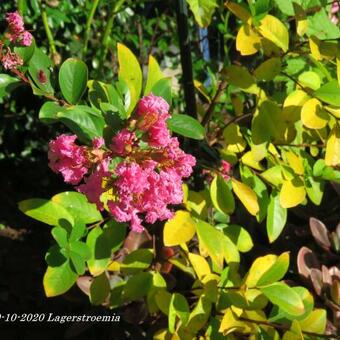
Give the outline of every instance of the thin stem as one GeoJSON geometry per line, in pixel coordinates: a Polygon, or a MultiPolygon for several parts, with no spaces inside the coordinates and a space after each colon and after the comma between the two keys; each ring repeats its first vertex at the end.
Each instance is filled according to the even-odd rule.
{"type": "Polygon", "coordinates": [[[90,32],[93,19],[100,0],[93,0],[91,9],[86,22],[84,39],[83,54],[83,56],[85,56],[87,52],[89,39],[90,37],[90,32]]]}
{"type": "Polygon", "coordinates": [[[227,82],[224,80],[222,81],[221,81],[215,95],[212,100],[204,117],[203,116],[202,125],[205,126],[209,122],[213,114],[215,106],[217,103],[220,97],[227,86],[227,82]]]}
{"type": "Polygon", "coordinates": [[[43,23],[44,28],[46,33],[47,38],[48,38],[50,54],[53,55],[57,53],[54,39],[50,28],[48,24],[48,19],[45,7],[45,4],[42,3],[41,0],[39,1],[39,5],[41,12],[41,16],[43,23]]]}
{"type": "Polygon", "coordinates": [[[299,147],[310,147],[325,148],[325,144],[313,144],[303,143],[297,144],[281,143],[277,143],[274,145],[278,146],[282,146],[299,147]]]}

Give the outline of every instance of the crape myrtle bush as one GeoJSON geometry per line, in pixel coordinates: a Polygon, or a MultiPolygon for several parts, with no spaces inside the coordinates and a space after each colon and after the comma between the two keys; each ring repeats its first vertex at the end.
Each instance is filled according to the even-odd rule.
{"type": "MultiPolygon", "coordinates": [[[[328,229],[323,222],[315,218],[310,218],[310,231],[322,253],[318,256],[308,247],[301,247],[295,260],[294,232],[282,237],[293,224],[292,211],[304,222],[319,207],[334,215],[333,222],[338,222],[340,146],[340,57],[338,45],[340,31],[337,25],[338,2],[317,1],[257,1],[220,3],[214,0],[197,1],[187,0],[188,5],[198,25],[204,28],[219,17],[221,34],[229,26],[227,51],[231,51],[214,74],[208,72],[209,82],[194,81],[199,95],[197,117],[172,112],[172,83],[153,56],[149,55],[147,72],[144,77],[139,61],[129,48],[121,43],[117,44],[118,77],[100,78],[100,72],[89,72],[87,64],[79,58],[69,58],[61,62],[49,39],[50,57],[39,48],[38,39],[33,39],[17,11],[6,14],[7,29],[1,44],[1,63],[9,82],[22,82],[30,86],[34,94],[46,100],[38,112],[40,120],[50,126],[61,123],[69,130],[50,141],[48,155],[49,167],[71,185],[70,191],[59,193],[50,199],[34,198],[19,202],[19,209],[27,215],[50,226],[55,243],[46,254],[47,269],[43,281],[47,297],[63,294],[76,284],[89,298],[91,303],[124,312],[134,302],[143,312],[144,332],[156,339],[192,339],[198,337],[216,339],[313,339],[336,336],[339,324],[340,292],[339,255],[340,227],[328,229]],[[270,246],[288,240],[277,254],[271,253],[270,246]],[[171,133],[182,136],[183,146],[171,133]],[[266,241],[257,235],[266,234],[266,241]]],[[[90,49],[86,33],[84,50],[90,49]]]]}

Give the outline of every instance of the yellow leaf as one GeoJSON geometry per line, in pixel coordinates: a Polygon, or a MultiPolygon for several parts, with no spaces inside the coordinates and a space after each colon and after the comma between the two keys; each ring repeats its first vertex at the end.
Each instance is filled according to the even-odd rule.
{"type": "Polygon", "coordinates": [[[163,236],[164,240],[164,246],[174,246],[183,243],[187,242],[192,239],[195,233],[195,224],[189,212],[181,210],[178,210],[173,218],[165,223],[163,236]]]}
{"type": "Polygon", "coordinates": [[[241,54],[242,55],[252,55],[256,53],[258,53],[257,52],[261,46],[261,38],[256,31],[254,31],[252,27],[248,24],[243,24],[240,28],[237,34],[236,39],[236,48],[241,54]]]}
{"type": "Polygon", "coordinates": [[[200,280],[205,276],[211,273],[211,271],[208,263],[205,259],[205,258],[197,254],[192,253],[188,253],[188,257],[197,275],[198,279],[200,279],[200,280]]]}
{"type": "Polygon", "coordinates": [[[234,191],[238,198],[239,198],[250,214],[255,216],[259,211],[259,208],[258,199],[255,193],[250,187],[243,183],[238,181],[237,180],[233,178],[232,181],[232,186],[234,191]]]}
{"type": "Polygon", "coordinates": [[[248,151],[243,155],[241,159],[243,164],[248,166],[254,169],[259,170],[263,170],[263,166],[257,161],[255,159],[252,151],[248,151]]]}
{"type": "Polygon", "coordinates": [[[307,19],[300,19],[302,20],[297,20],[297,33],[299,36],[303,36],[306,32],[308,28],[308,23],[307,19]]]}
{"type": "Polygon", "coordinates": [[[302,158],[298,156],[293,152],[292,151],[288,151],[284,153],[286,154],[285,155],[291,168],[293,169],[295,173],[299,175],[303,175],[304,173],[304,168],[302,160],[302,158]]]}
{"type": "Polygon", "coordinates": [[[249,288],[253,287],[257,287],[256,286],[257,283],[260,279],[268,270],[270,268],[274,265],[277,260],[277,256],[272,254],[267,255],[262,257],[258,257],[253,263],[247,275],[245,283],[249,288]]]}
{"type": "Polygon", "coordinates": [[[251,16],[250,12],[247,9],[240,5],[236,3],[231,2],[227,2],[226,6],[234,15],[240,19],[245,22],[249,21],[248,20],[251,16]]]}
{"type": "Polygon", "coordinates": [[[283,104],[283,109],[282,114],[286,122],[295,122],[299,120],[300,120],[302,106],[310,98],[307,93],[301,90],[296,90],[292,92],[286,97],[286,98],[283,104]]]}
{"type": "Polygon", "coordinates": [[[289,44],[289,34],[287,29],[285,25],[277,18],[271,15],[266,15],[261,21],[259,29],[260,33],[266,38],[271,41],[285,52],[288,50],[289,44]]]}
{"type": "Polygon", "coordinates": [[[299,321],[302,331],[307,331],[319,334],[324,334],[326,328],[327,318],[327,314],[325,309],[314,309],[306,318],[300,321],[299,321]]]}
{"type": "Polygon", "coordinates": [[[111,262],[109,266],[108,265],[107,270],[112,271],[120,271],[120,263],[116,261],[112,261],[114,262],[111,262]]]}
{"type": "Polygon", "coordinates": [[[336,166],[340,165],[340,128],[339,128],[335,126],[332,130],[328,139],[326,147],[325,161],[326,165],[331,166],[336,166]]]}
{"type": "Polygon", "coordinates": [[[312,37],[310,38],[309,39],[309,44],[311,52],[312,57],[318,61],[323,59],[322,58],[319,47],[319,39],[315,38],[317,37],[312,37]]]}
{"type": "Polygon", "coordinates": [[[194,81],[194,85],[195,87],[203,96],[208,102],[209,104],[211,101],[211,99],[208,93],[207,94],[207,90],[203,84],[199,81],[195,79],[194,81]]]}
{"type": "Polygon", "coordinates": [[[246,144],[245,140],[244,140],[241,132],[239,126],[234,123],[231,123],[224,129],[223,134],[224,140],[227,145],[226,149],[231,152],[239,153],[245,150],[246,144]]]}
{"type": "Polygon", "coordinates": [[[129,116],[133,110],[139,99],[141,93],[142,87],[142,71],[140,67],[139,63],[136,57],[129,48],[122,44],[118,43],[117,46],[118,51],[119,73],[119,78],[122,78],[126,84],[130,92],[130,103],[129,107],[127,111],[127,116],[129,116]]]}
{"type": "Polygon", "coordinates": [[[287,180],[283,181],[282,187],[280,193],[280,203],[283,208],[289,208],[294,207],[298,205],[304,201],[306,194],[305,188],[303,183],[302,180],[297,177],[292,180],[287,180]]]}
{"type": "Polygon", "coordinates": [[[329,119],[330,118],[328,113],[324,110],[320,101],[314,98],[307,100],[303,106],[301,112],[301,120],[304,126],[305,126],[312,129],[320,129],[324,128],[327,124],[329,119]]]}

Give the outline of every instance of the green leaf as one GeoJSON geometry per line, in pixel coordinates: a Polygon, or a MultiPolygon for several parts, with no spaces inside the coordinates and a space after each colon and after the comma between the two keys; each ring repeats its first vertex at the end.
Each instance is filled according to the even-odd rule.
{"type": "Polygon", "coordinates": [[[260,289],[263,294],[275,305],[279,306],[283,311],[291,315],[297,316],[302,315],[305,311],[304,305],[302,300],[298,293],[297,293],[290,287],[285,284],[280,282],[277,282],[272,284],[265,287],[261,287],[260,289]]]}
{"type": "Polygon", "coordinates": [[[306,191],[309,198],[315,205],[320,205],[323,197],[324,192],[325,182],[319,179],[314,179],[314,178],[310,176],[306,176],[304,179],[306,191]]]}
{"type": "Polygon", "coordinates": [[[86,243],[91,251],[91,257],[88,261],[88,267],[90,272],[93,276],[97,276],[101,274],[106,268],[111,261],[111,254],[120,248],[125,238],[126,232],[126,225],[110,220],[103,229],[98,226],[92,229],[89,233],[87,237],[86,243]]]}
{"type": "Polygon", "coordinates": [[[137,249],[125,257],[122,264],[121,263],[120,267],[123,273],[128,274],[133,274],[141,271],[147,268],[151,265],[154,255],[152,249],[137,249]]]}
{"type": "Polygon", "coordinates": [[[42,50],[38,48],[35,48],[34,53],[29,62],[28,68],[29,74],[33,82],[33,91],[35,87],[39,90],[36,92],[34,91],[37,95],[48,94],[53,94],[54,92],[53,88],[50,81],[50,73],[51,73],[49,69],[52,65],[52,63],[48,56],[42,52],[42,50]]]}
{"type": "Polygon", "coordinates": [[[144,95],[148,95],[151,91],[151,90],[157,82],[165,77],[165,76],[161,70],[159,65],[156,59],[151,55],[149,56],[148,73],[147,81],[145,86],[144,95]]]}
{"type": "Polygon", "coordinates": [[[139,99],[141,93],[142,87],[142,72],[141,68],[137,59],[130,49],[123,45],[119,43],[117,45],[118,52],[119,72],[119,79],[122,79],[126,84],[129,90],[130,94],[130,102],[129,106],[127,110],[127,116],[128,118],[135,107],[139,99]]]}
{"type": "Polygon", "coordinates": [[[231,224],[223,228],[223,232],[237,247],[240,252],[248,252],[253,246],[254,245],[252,239],[250,235],[246,229],[238,225],[234,224],[231,224]]]}
{"type": "Polygon", "coordinates": [[[104,118],[98,114],[95,110],[87,106],[80,105],[68,108],[64,111],[57,114],[58,118],[84,142],[88,143],[96,137],[102,137],[105,124],[104,118]]]}
{"type": "Polygon", "coordinates": [[[268,206],[268,211],[266,223],[267,233],[270,243],[274,242],[280,235],[286,223],[287,219],[287,209],[282,207],[280,203],[279,194],[277,191],[273,191],[270,197],[270,202],[268,206]]]}
{"type": "Polygon", "coordinates": [[[69,245],[68,249],[71,261],[71,263],[74,267],[76,271],[79,275],[83,275],[85,271],[85,261],[86,261],[91,257],[91,253],[89,248],[85,243],[78,241],[74,241],[69,244],[69,245]]]}
{"type": "Polygon", "coordinates": [[[74,220],[71,214],[62,206],[56,203],[49,200],[41,199],[30,199],[19,202],[19,209],[25,214],[30,217],[49,225],[56,226],[65,227],[65,222],[68,222],[72,225],[74,225],[74,220]]]}
{"type": "Polygon", "coordinates": [[[276,57],[274,57],[265,61],[257,67],[254,71],[254,73],[255,77],[259,80],[269,81],[275,78],[281,71],[281,59],[276,57]]]}
{"type": "Polygon", "coordinates": [[[85,195],[78,192],[73,192],[69,191],[67,192],[63,192],[53,196],[51,199],[52,201],[61,205],[68,210],[68,212],[72,214],[76,223],[80,223],[87,224],[96,222],[101,220],[102,218],[101,214],[97,209],[95,204],[89,203],[85,195]]]}
{"type": "Polygon", "coordinates": [[[235,208],[235,203],[233,195],[230,188],[224,179],[220,176],[216,176],[211,183],[210,190],[210,194],[212,202],[214,206],[219,212],[227,214],[227,215],[232,214],[235,208]]]}
{"type": "Polygon", "coordinates": [[[337,106],[340,106],[340,87],[337,81],[338,80],[331,80],[333,81],[327,83],[316,90],[314,94],[317,98],[326,103],[337,106]]]}
{"type": "Polygon", "coordinates": [[[0,74],[0,101],[1,103],[1,99],[7,95],[10,94],[11,90],[15,88],[20,82],[20,80],[16,78],[6,74],[0,74]]]}
{"type": "Polygon", "coordinates": [[[90,289],[90,300],[93,305],[99,305],[103,303],[106,299],[108,296],[110,292],[110,284],[107,277],[105,273],[102,273],[101,275],[94,278],[91,284],[90,289]]]}
{"type": "Polygon", "coordinates": [[[58,120],[57,113],[65,110],[65,108],[60,106],[58,103],[49,101],[44,103],[39,112],[39,118],[43,123],[48,124],[52,124],[57,122],[58,120]]]}
{"type": "Polygon", "coordinates": [[[36,45],[35,40],[34,38],[30,46],[18,46],[14,47],[14,52],[20,56],[24,62],[24,64],[27,64],[32,57],[34,53],[36,45]]]}
{"type": "Polygon", "coordinates": [[[189,329],[192,334],[197,334],[198,331],[203,328],[206,323],[210,317],[211,310],[212,304],[210,300],[204,295],[202,295],[199,299],[196,305],[190,314],[189,319],[187,325],[187,329],[189,329]]]}
{"type": "Polygon", "coordinates": [[[204,139],[205,135],[205,132],[203,127],[197,120],[190,116],[183,114],[173,114],[170,119],[167,120],[167,124],[169,129],[174,132],[183,136],[198,140],[204,139]]]}
{"type": "Polygon", "coordinates": [[[194,15],[196,22],[202,27],[207,27],[210,23],[214,12],[216,7],[218,7],[217,0],[186,0],[189,5],[190,8],[194,15]]]}
{"type": "Polygon", "coordinates": [[[68,237],[66,229],[65,229],[61,227],[54,227],[51,232],[53,237],[61,248],[65,248],[68,244],[68,237]]]}
{"type": "Polygon", "coordinates": [[[172,79],[169,77],[161,79],[156,83],[154,84],[151,90],[151,91],[154,95],[162,97],[164,99],[171,105],[172,94],[171,91],[172,79]]]}
{"type": "Polygon", "coordinates": [[[48,267],[43,280],[43,284],[46,296],[48,297],[52,297],[63,294],[71,288],[76,281],[77,277],[78,277],[76,273],[71,269],[69,261],[66,261],[61,265],[57,267],[48,267]]]}
{"type": "Polygon", "coordinates": [[[243,91],[256,94],[258,93],[259,89],[256,84],[256,79],[249,72],[246,68],[242,66],[233,65],[225,67],[222,71],[222,74],[227,81],[231,84],[242,89],[243,91]]]}
{"type": "Polygon", "coordinates": [[[321,40],[332,39],[336,40],[340,38],[340,31],[339,27],[331,22],[326,11],[326,9],[321,7],[318,11],[316,11],[314,15],[307,17],[308,26],[307,33],[308,36],[314,36],[321,40]]]}
{"type": "Polygon", "coordinates": [[[124,300],[126,300],[133,301],[143,297],[148,293],[152,285],[153,277],[153,275],[149,272],[141,272],[130,277],[123,289],[123,296],[124,300]]]}
{"type": "Polygon", "coordinates": [[[218,230],[209,224],[199,219],[196,228],[200,246],[207,252],[218,269],[222,270],[223,266],[223,261],[225,258],[227,262],[232,263],[239,263],[239,254],[236,246],[231,242],[229,238],[225,236],[222,232],[218,230]]]}
{"type": "Polygon", "coordinates": [[[169,329],[170,332],[173,333],[175,332],[176,320],[176,316],[178,316],[181,321],[181,325],[185,326],[189,319],[190,309],[187,301],[185,297],[182,295],[178,293],[174,293],[171,297],[169,309],[168,321],[169,329]]]}
{"type": "Polygon", "coordinates": [[[85,90],[87,85],[88,75],[88,70],[86,64],[82,61],[78,59],[73,58],[69,58],[61,65],[59,73],[59,85],[62,93],[64,97],[69,103],[74,105],[78,103],[82,96],[85,90]]]}

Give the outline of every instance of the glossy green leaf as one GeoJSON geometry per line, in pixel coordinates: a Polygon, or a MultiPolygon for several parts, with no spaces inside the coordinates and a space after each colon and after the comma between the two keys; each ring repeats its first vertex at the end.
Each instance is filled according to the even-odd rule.
{"type": "Polygon", "coordinates": [[[122,264],[120,266],[122,272],[126,274],[133,274],[141,271],[147,268],[151,265],[154,255],[152,249],[137,249],[125,257],[122,264]]]}
{"type": "Polygon", "coordinates": [[[263,294],[275,305],[279,306],[282,310],[288,313],[288,314],[298,316],[304,314],[305,310],[303,302],[301,298],[292,288],[285,284],[280,282],[277,282],[272,284],[265,287],[261,287],[260,289],[263,294]]]}
{"type": "Polygon", "coordinates": [[[95,110],[87,106],[78,105],[80,106],[76,106],[68,108],[64,111],[57,114],[58,118],[71,130],[84,142],[90,143],[95,137],[99,137],[103,136],[103,131],[105,123],[104,118],[98,114],[95,110]]]}
{"type": "Polygon", "coordinates": [[[111,261],[111,256],[113,252],[119,249],[123,242],[125,238],[126,234],[126,228],[124,224],[119,223],[110,220],[103,229],[98,226],[92,229],[89,233],[87,237],[86,243],[91,251],[91,257],[88,261],[88,266],[90,273],[94,276],[98,276],[104,271],[111,261]]]}
{"type": "Polygon", "coordinates": [[[53,196],[51,200],[56,203],[61,205],[68,210],[68,212],[72,214],[76,222],[87,224],[96,222],[101,220],[102,217],[95,204],[89,203],[85,195],[81,193],[68,191],[69,192],[63,192],[53,196]]]}
{"type": "Polygon", "coordinates": [[[210,195],[212,202],[214,206],[219,212],[227,214],[227,215],[232,214],[235,208],[235,203],[233,195],[230,188],[224,179],[220,176],[216,176],[211,183],[210,188],[210,195]]]}
{"type": "Polygon", "coordinates": [[[190,309],[187,301],[185,297],[182,295],[178,293],[173,293],[170,302],[168,320],[169,330],[172,334],[173,333],[175,332],[176,320],[176,316],[178,316],[181,321],[182,325],[184,325],[185,326],[189,319],[190,309]]]}
{"type": "Polygon", "coordinates": [[[317,90],[314,92],[315,97],[326,103],[336,106],[340,106],[340,87],[337,81],[338,80],[334,80],[330,82],[329,82],[322,86],[317,90]]]}
{"type": "Polygon", "coordinates": [[[79,102],[86,88],[88,79],[88,70],[86,64],[82,61],[78,59],[73,58],[69,58],[61,65],[59,73],[59,85],[62,93],[64,97],[69,103],[74,105],[79,102]]]}
{"type": "Polygon", "coordinates": [[[0,102],[2,102],[2,98],[9,94],[15,87],[19,85],[20,81],[18,79],[7,74],[2,74],[1,72],[0,77],[0,102]]]}
{"type": "Polygon", "coordinates": [[[49,225],[56,226],[64,227],[67,223],[74,225],[74,219],[72,215],[62,206],[56,203],[49,200],[41,199],[30,199],[19,202],[19,209],[26,215],[49,225]]]}
{"type": "Polygon", "coordinates": [[[57,114],[60,112],[64,111],[64,108],[59,105],[58,103],[49,101],[44,103],[39,112],[39,118],[43,123],[48,124],[52,124],[57,122],[58,120],[57,114]]]}
{"type": "Polygon", "coordinates": [[[282,207],[280,203],[279,193],[277,191],[273,191],[270,197],[270,202],[268,206],[268,211],[266,223],[267,233],[270,243],[274,242],[280,235],[286,223],[287,219],[287,209],[282,207]]]}
{"type": "Polygon", "coordinates": [[[54,227],[51,231],[53,237],[61,248],[63,248],[67,247],[68,243],[68,237],[66,229],[65,229],[61,227],[54,227]]]}
{"type": "Polygon", "coordinates": [[[197,120],[190,116],[183,114],[173,114],[170,119],[167,120],[167,124],[169,129],[174,132],[183,136],[198,140],[204,139],[205,135],[205,132],[203,127],[197,120]]]}
{"type": "Polygon", "coordinates": [[[238,225],[234,224],[230,224],[223,228],[223,232],[237,247],[240,252],[248,252],[253,246],[254,245],[252,239],[250,235],[246,229],[238,225]]]}
{"type": "Polygon", "coordinates": [[[171,106],[172,94],[171,88],[172,82],[171,78],[167,77],[162,79],[161,79],[154,84],[151,90],[151,91],[154,95],[164,98],[171,106]]]}

